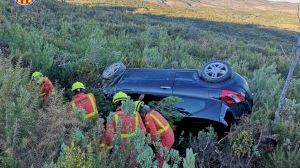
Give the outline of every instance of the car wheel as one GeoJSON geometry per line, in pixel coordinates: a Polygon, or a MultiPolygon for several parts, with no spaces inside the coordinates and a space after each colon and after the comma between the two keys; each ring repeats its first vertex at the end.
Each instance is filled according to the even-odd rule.
{"type": "Polygon", "coordinates": [[[223,82],[231,78],[232,76],[232,70],[231,66],[227,63],[223,61],[211,61],[203,66],[201,73],[201,78],[205,81],[215,83],[219,82],[223,82]]]}
{"type": "Polygon", "coordinates": [[[126,66],[122,63],[116,63],[112,64],[106,68],[103,72],[101,77],[106,80],[111,80],[120,75],[124,73],[126,69],[126,66]]]}

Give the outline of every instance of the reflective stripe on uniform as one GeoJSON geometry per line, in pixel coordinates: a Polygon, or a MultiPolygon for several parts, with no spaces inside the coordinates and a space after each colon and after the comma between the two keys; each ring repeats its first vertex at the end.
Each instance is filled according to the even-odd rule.
{"type": "Polygon", "coordinates": [[[118,98],[114,100],[114,102],[125,101],[128,99],[126,98],[118,98]]]}
{"type": "Polygon", "coordinates": [[[85,118],[88,119],[94,116],[98,113],[96,106],[96,102],[95,104],[94,99],[92,95],[93,94],[88,94],[90,100],[92,105],[93,110],[94,111],[88,114],[86,114],[85,118]]]}
{"type": "Polygon", "coordinates": [[[76,101],[72,101],[72,109],[77,109],[77,106],[75,102],[76,101]]]}
{"type": "MultiPolygon", "coordinates": [[[[136,125],[135,132],[133,133],[122,133],[121,136],[122,139],[127,138],[133,137],[136,136],[137,130],[139,126],[139,120],[138,113],[136,112],[134,113],[135,117],[135,127],[136,125]]],[[[115,122],[118,122],[119,121],[119,117],[117,113],[116,114],[115,112],[114,117],[115,122]]]]}
{"type": "MultiPolygon", "coordinates": [[[[88,94],[89,99],[91,103],[93,110],[93,111],[85,115],[86,120],[87,119],[90,119],[91,118],[97,114],[98,114],[98,113],[95,102],[94,101],[92,94],[88,94]]],[[[74,100],[73,100],[71,104],[72,105],[72,109],[77,109],[77,106],[74,100]]]]}
{"type": "Polygon", "coordinates": [[[168,123],[165,125],[155,116],[152,114],[150,114],[151,118],[154,120],[155,120],[156,123],[160,126],[159,133],[161,134],[168,130],[169,127],[170,129],[170,125],[168,123]]]}
{"type": "Polygon", "coordinates": [[[17,0],[18,3],[23,4],[28,4],[32,3],[32,0],[17,0]]]}
{"type": "Polygon", "coordinates": [[[97,113],[95,110],[94,112],[86,114],[85,118],[88,119],[89,119],[95,116],[97,113]]]}

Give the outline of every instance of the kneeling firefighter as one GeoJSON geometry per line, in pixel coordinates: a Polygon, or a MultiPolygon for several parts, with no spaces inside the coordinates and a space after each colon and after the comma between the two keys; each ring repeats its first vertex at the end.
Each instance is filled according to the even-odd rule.
{"type": "Polygon", "coordinates": [[[107,123],[104,135],[104,142],[102,139],[101,146],[105,146],[106,145],[111,146],[113,143],[114,134],[118,133],[117,132],[117,123],[120,123],[121,129],[121,136],[120,134],[123,143],[126,143],[128,139],[129,139],[136,136],[138,128],[140,129],[142,133],[146,133],[146,130],[142,120],[141,117],[138,112],[134,112],[134,115],[127,114],[126,115],[122,109],[122,103],[126,101],[128,97],[126,93],[120,91],[116,93],[113,97],[113,102],[115,106],[115,111],[113,115],[113,120],[111,123],[107,123]]]}
{"type": "MultiPolygon", "coordinates": [[[[148,134],[150,134],[151,138],[151,143],[152,143],[157,140],[157,137],[160,137],[160,141],[163,148],[170,150],[172,146],[174,143],[174,133],[167,120],[158,112],[150,108],[150,107],[146,105],[145,106],[143,101],[135,101],[135,105],[136,111],[140,112],[142,118],[145,124],[146,129],[148,134]],[[160,134],[159,135],[159,136],[156,135],[160,134]]],[[[163,155],[158,151],[160,150],[156,150],[156,157],[159,163],[159,168],[163,167],[164,159],[163,155]]]]}
{"type": "Polygon", "coordinates": [[[72,99],[71,104],[70,106],[72,110],[77,109],[82,109],[86,112],[85,117],[85,119],[91,119],[97,116],[98,115],[98,111],[96,105],[96,100],[93,94],[91,93],[87,93],[87,94],[83,91],[85,88],[84,84],[80,82],[76,82],[72,85],[72,89],[71,90],[73,91],[74,95],[72,99]]]}
{"type": "Polygon", "coordinates": [[[46,102],[51,94],[53,93],[54,88],[52,82],[40,72],[37,71],[32,74],[32,80],[36,82],[40,87],[40,95],[43,99],[44,102],[46,102]]]}

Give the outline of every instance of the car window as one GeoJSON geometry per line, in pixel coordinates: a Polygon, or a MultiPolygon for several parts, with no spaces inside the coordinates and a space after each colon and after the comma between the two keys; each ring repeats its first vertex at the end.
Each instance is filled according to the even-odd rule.
{"type": "Polygon", "coordinates": [[[182,98],[182,102],[176,105],[176,107],[179,111],[183,112],[187,112],[192,114],[195,113],[196,113],[204,109],[206,105],[206,104],[205,100],[197,98],[198,99],[194,98],[182,98]]]}

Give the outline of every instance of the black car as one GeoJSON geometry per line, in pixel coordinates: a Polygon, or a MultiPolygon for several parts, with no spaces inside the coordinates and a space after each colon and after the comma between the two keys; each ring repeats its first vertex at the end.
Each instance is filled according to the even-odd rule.
{"type": "Polygon", "coordinates": [[[228,63],[221,61],[213,61],[204,65],[202,70],[194,69],[152,69],[130,68],[126,69],[125,65],[121,63],[115,63],[107,67],[102,74],[103,86],[103,93],[109,98],[118,91],[123,91],[135,98],[142,94],[145,94],[145,100],[159,100],[168,96],[176,96],[182,99],[181,103],[177,104],[176,109],[184,115],[183,120],[177,124],[186,130],[193,131],[199,131],[198,126],[211,126],[224,128],[228,126],[239,119],[244,114],[251,113],[253,102],[253,95],[249,88],[247,81],[240,75],[232,71],[231,67],[228,63]]]}

